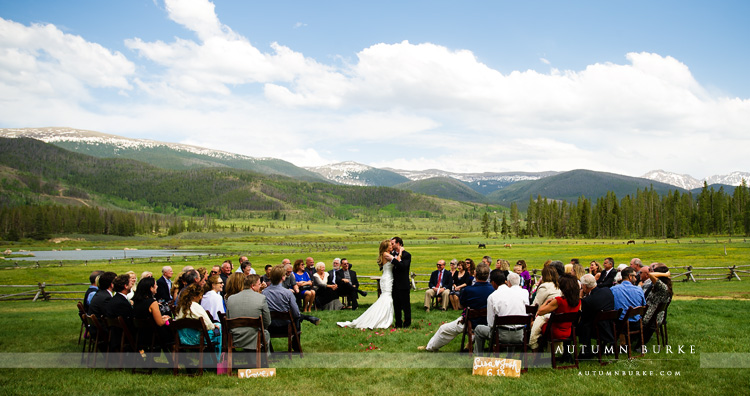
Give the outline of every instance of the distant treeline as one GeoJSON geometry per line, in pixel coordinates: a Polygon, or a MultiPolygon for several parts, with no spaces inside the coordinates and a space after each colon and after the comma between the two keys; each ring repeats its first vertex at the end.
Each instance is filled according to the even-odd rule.
{"type": "Polygon", "coordinates": [[[192,219],[188,221],[176,216],[168,216],[146,213],[140,213],[81,206],[39,205],[26,205],[22,206],[0,208],[0,240],[18,241],[22,238],[29,238],[41,240],[49,238],[53,234],[83,234],[133,236],[137,234],[166,233],[171,236],[185,231],[200,231],[206,229],[217,228],[213,219],[207,218],[199,222],[192,219]]]}
{"type": "Polygon", "coordinates": [[[744,179],[732,195],[725,193],[722,186],[718,191],[705,185],[698,195],[673,191],[661,196],[652,189],[638,190],[634,196],[628,195],[619,200],[612,191],[592,204],[590,199],[581,196],[575,203],[551,200],[540,196],[530,197],[526,225],[522,228],[517,210],[512,207],[510,222],[507,232],[511,235],[522,236],[609,238],[632,238],[641,237],[674,238],[702,235],[750,235],[750,191],[744,179]]]}

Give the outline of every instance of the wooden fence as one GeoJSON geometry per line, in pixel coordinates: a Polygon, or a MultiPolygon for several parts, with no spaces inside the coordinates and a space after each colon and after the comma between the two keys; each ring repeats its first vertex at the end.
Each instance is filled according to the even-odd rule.
{"type": "Polygon", "coordinates": [[[683,282],[692,281],[692,282],[713,280],[726,280],[730,281],[736,278],[739,281],[743,280],[739,277],[739,273],[746,274],[750,274],[750,270],[740,268],[750,268],[750,265],[732,265],[734,266],[722,267],[695,267],[691,266],[679,267],[674,268],[684,269],[684,272],[672,275],[671,277],[674,281],[681,277],[684,277],[683,282]],[[725,273],[715,273],[722,270],[728,271],[725,273]],[[707,273],[708,270],[712,273],[707,273]]]}
{"type": "Polygon", "coordinates": [[[8,294],[0,294],[0,301],[13,301],[30,300],[34,301],[67,300],[82,300],[85,289],[78,291],[50,290],[50,288],[70,286],[81,286],[88,287],[88,283],[46,284],[46,282],[42,282],[35,285],[0,285],[0,290],[9,288],[18,289],[31,289],[20,292],[16,292],[8,294]],[[76,297],[64,297],[71,294],[79,295],[76,297]],[[53,295],[63,295],[60,297],[53,297],[53,295]]]}
{"type": "MultiPolygon", "coordinates": [[[[287,254],[310,253],[320,251],[344,251],[349,249],[344,245],[326,245],[324,244],[319,246],[320,250],[315,250],[311,247],[305,249],[279,250],[264,250],[243,252],[207,253],[191,255],[180,255],[156,257],[132,258],[114,258],[103,260],[90,260],[100,265],[101,262],[105,261],[110,265],[114,262],[117,264],[127,263],[134,264],[141,264],[150,263],[167,265],[175,263],[183,263],[191,261],[196,261],[206,258],[233,258],[235,259],[241,256],[246,256],[252,261],[251,257],[268,254],[287,254]]],[[[89,260],[45,261],[16,261],[10,260],[4,261],[0,260],[0,269],[14,269],[31,268],[54,267],[89,265],[89,260]]]]}

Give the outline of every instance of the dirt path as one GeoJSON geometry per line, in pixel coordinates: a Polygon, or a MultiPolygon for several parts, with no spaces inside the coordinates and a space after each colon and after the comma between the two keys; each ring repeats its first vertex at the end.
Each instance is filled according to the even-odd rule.
{"type": "Polygon", "coordinates": [[[739,300],[750,301],[750,298],[737,297],[729,296],[698,296],[680,295],[676,295],[672,298],[675,300],[687,301],[691,301],[699,299],[720,300],[739,300]]]}

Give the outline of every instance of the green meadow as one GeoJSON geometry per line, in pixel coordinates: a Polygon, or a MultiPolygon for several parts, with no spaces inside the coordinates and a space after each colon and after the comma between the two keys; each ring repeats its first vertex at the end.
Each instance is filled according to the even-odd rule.
{"type": "MultiPolygon", "coordinates": [[[[220,376],[207,372],[202,377],[172,376],[171,370],[156,370],[153,375],[89,368],[7,368],[8,355],[22,361],[25,353],[69,353],[79,359],[78,333],[80,322],[76,315],[75,301],[0,301],[0,361],[5,362],[0,371],[0,394],[84,394],[131,395],[161,393],[178,394],[355,394],[359,395],[426,394],[570,393],[605,394],[738,394],[750,388],[750,337],[744,312],[750,311],[750,274],[739,274],[744,280],[684,282],[675,278],[675,298],[669,310],[669,343],[674,349],[672,354],[651,352],[643,358],[630,361],[623,357],[615,363],[600,368],[598,362],[581,362],[581,369],[555,370],[547,367],[533,368],[519,378],[492,378],[472,376],[471,361],[457,354],[461,341],[459,337],[438,353],[418,351],[417,346],[425,345],[441,323],[453,320],[460,314],[455,311],[425,313],[421,308],[424,291],[412,291],[413,326],[409,329],[361,330],[339,328],[334,322],[354,319],[376,299],[375,292],[362,299],[360,311],[315,312],[323,320],[319,326],[303,323],[304,358],[273,357],[270,366],[277,368],[276,378],[254,379],[220,376]],[[723,369],[706,359],[718,356],[723,369]]],[[[114,238],[11,247],[29,249],[151,248],[165,246],[232,254],[229,258],[236,263],[238,253],[248,254],[255,269],[287,259],[311,257],[329,264],[336,257],[347,257],[360,276],[379,275],[375,263],[377,240],[400,234],[413,257],[412,272],[428,275],[438,259],[471,258],[478,262],[484,254],[513,262],[524,258],[531,269],[540,269],[544,260],[580,258],[582,264],[612,256],[619,265],[639,256],[646,263],[660,261],[673,268],[673,274],[685,272],[675,267],[718,267],[714,272],[729,273],[719,267],[750,264],[750,242],[735,238],[679,240],[636,241],[636,245],[625,245],[626,241],[521,239],[485,239],[468,232],[462,234],[436,231],[398,232],[387,227],[357,231],[358,225],[333,223],[289,234],[269,228],[262,234],[183,235],[180,239],[136,238],[114,238]],[[487,249],[478,249],[479,242],[486,243],[487,249]]],[[[159,273],[166,261],[162,258],[149,263],[147,259],[91,262],[40,262],[39,268],[31,268],[32,263],[20,262],[21,269],[5,261],[0,268],[0,285],[84,283],[92,269],[159,273]]],[[[176,273],[185,265],[206,268],[224,261],[225,257],[171,257],[176,273]]],[[[85,290],[86,285],[49,288],[57,290],[85,290]]],[[[284,349],[283,340],[274,340],[277,349],[284,349]]],[[[2,288],[2,294],[22,290],[2,288]]]]}

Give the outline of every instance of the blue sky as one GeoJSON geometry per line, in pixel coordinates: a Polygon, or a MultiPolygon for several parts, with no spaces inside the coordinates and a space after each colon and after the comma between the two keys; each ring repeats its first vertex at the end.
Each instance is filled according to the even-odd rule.
{"type": "Polygon", "coordinates": [[[750,1],[642,1],[614,2],[575,1],[491,2],[414,1],[410,2],[298,1],[263,2],[187,0],[83,1],[1,1],[0,11],[0,127],[66,126],[140,138],[194,144],[253,156],[281,158],[303,166],[351,160],[375,166],[414,169],[439,168],[452,171],[535,171],[585,168],[639,176],[654,168],[700,177],[749,170],[746,148],[750,142],[750,84],[749,71],[750,1]]]}

